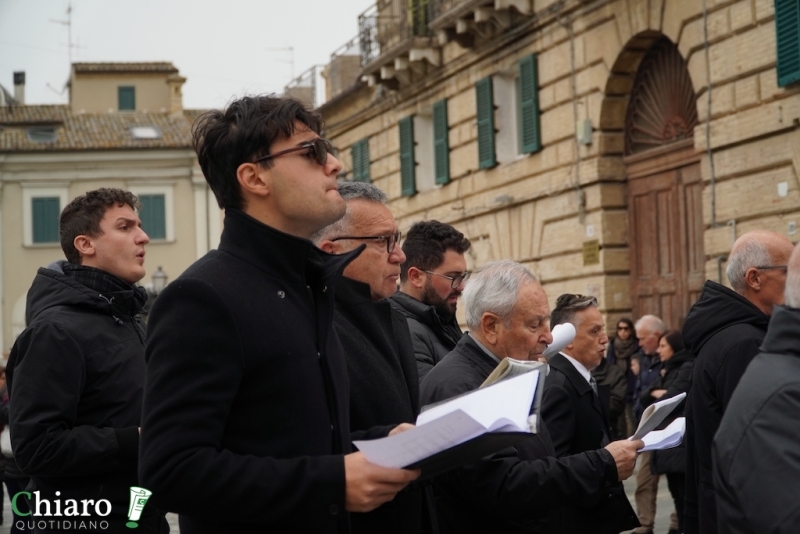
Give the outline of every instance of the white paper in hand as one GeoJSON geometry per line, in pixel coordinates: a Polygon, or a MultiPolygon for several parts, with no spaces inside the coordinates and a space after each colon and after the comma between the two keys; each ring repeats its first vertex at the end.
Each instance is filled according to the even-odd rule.
{"type": "Polygon", "coordinates": [[[673,397],[659,401],[651,405],[644,411],[639,425],[633,436],[629,439],[633,440],[642,438],[656,428],[677,406],[687,395],[685,392],[673,397]]]}
{"type": "Polygon", "coordinates": [[[543,357],[548,358],[558,353],[575,339],[576,332],[575,327],[570,323],[563,323],[555,326],[552,330],[553,341],[543,353],[543,357]]]}
{"type": "Polygon", "coordinates": [[[639,452],[668,449],[679,445],[682,441],[685,431],[685,417],[679,417],[663,430],[656,431],[652,431],[642,438],[645,445],[639,452]]]}

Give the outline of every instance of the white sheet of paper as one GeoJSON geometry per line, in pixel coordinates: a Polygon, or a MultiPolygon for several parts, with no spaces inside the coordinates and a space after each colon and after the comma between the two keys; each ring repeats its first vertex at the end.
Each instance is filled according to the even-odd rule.
{"type": "Polygon", "coordinates": [[[538,381],[539,371],[533,371],[457,398],[419,414],[416,427],[396,435],[374,440],[362,440],[353,442],[370,462],[385,467],[399,468],[409,465],[474,438],[489,431],[529,431],[528,416],[538,381]]]}
{"type": "Polygon", "coordinates": [[[548,358],[558,353],[575,339],[576,332],[575,327],[570,323],[562,323],[554,327],[551,332],[554,341],[549,345],[547,347],[543,354],[543,357],[548,358]]]}
{"type": "Polygon", "coordinates": [[[642,439],[645,445],[639,452],[668,449],[679,445],[682,441],[685,431],[685,417],[679,417],[664,429],[650,432],[642,439]]]}
{"type": "Polygon", "coordinates": [[[656,428],[687,395],[685,392],[673,397],[659,401],[651,405],[644,411],[639,425],[634,435],[629,438],[630,440],[641,439],[647,434],[656,428]]]}

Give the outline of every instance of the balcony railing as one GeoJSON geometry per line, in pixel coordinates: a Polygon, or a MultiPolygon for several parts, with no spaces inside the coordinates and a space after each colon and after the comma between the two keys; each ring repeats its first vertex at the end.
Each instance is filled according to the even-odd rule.
{"type": "Polygon", "coordinates": [[[378,0],[378,2],[359,16],[359,35],[362,67],[373,61],[388,50],[414,37],[426,37],[431,35],[428,25],[429,15],[429,0],[378,0]]]}
{"type": "Polygon", "coordinates": [[[315,108],[322,104],[326,100],[325,89],[325,82],[322,76],[322,71],[323,67],[320,65],[315,65],[302,73],[286,85],[284,89],[284,95],[298,100],[315,108]]]}

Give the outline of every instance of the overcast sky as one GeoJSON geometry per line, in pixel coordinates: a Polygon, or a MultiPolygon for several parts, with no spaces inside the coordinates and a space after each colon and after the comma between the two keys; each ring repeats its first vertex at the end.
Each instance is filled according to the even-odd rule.
{"type": "MultiPolygon", "coordinates": [[[[232,96],[250,93],[280,92],[292,78],[291,53],[284,48],[293,47],[295,77],[316,64],[328,63],[331,52],[358,34],[357,16],[374,4],[374,0],[72,0],[72,42],[79,47],[72,50],[72,61],[171,61],[188,80],[183,88],[184,108],[222,107],[232,96]]],[[[13,93],[13,71],[26,71],[26,104],[67,103],[67,93],[60,94],[69,76],[68,27],[55,21],[67,21],[68,0],[0,0],[0,83],[13,93]]]]}

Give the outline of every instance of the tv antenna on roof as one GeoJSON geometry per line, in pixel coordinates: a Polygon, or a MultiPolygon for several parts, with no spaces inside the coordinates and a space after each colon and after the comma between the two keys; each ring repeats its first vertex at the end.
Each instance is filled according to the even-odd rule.
{"type": "Polygon", "coordinates": [[[289,52],[289,60],[275,60],[284,63],[290,63],[291,80],[294,80],[294,48],[290,46],[286,47],[266,48],[266,51],[274,52],[275,51],[289,52]]]}
{"type": "Polygon", "coordinates": [[[78,48],[78,45],[73,44],[71,36],[72,23],[71,12],[72,14],[71,2],[69,2],[67,9],[67,15],[66,20],[56,20],[50,19],[50,23],[51,22],[63,25],[67,27],[68,33],[68,56],[70,65],[70,69],[72,65],[72,52],[73,48],[78,48]]]}

